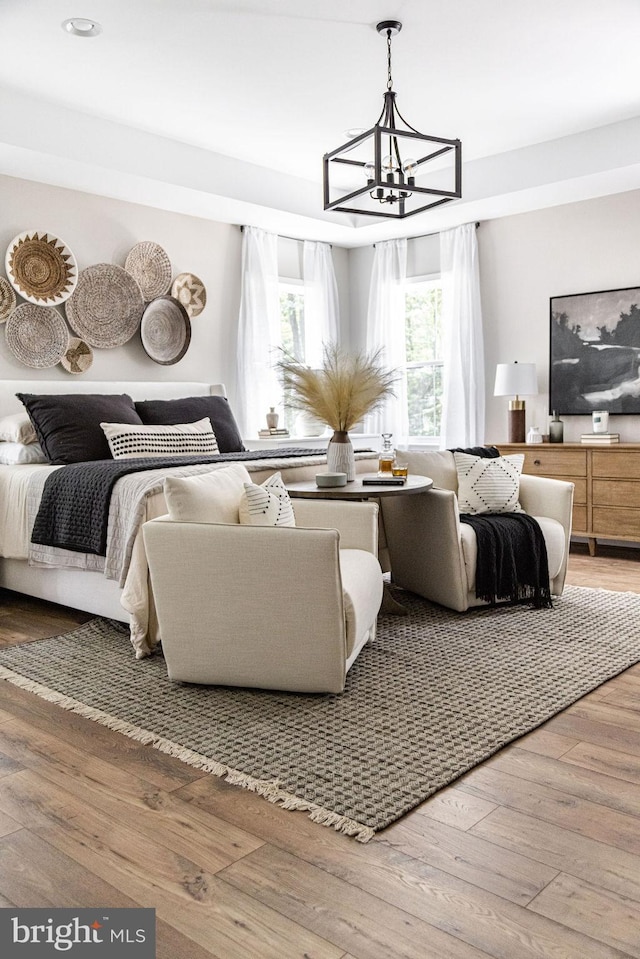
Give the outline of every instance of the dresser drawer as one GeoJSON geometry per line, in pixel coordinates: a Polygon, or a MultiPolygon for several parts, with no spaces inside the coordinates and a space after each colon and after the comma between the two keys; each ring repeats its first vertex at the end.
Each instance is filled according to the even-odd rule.
{"type": "Polygon", "coordinates": [[[587,529],[586,510],[586,506],[574,505],[572,513],[572,533],[586,533],[587,529]]]}
{"type": "Polygon", "coordinates": [[[618,450],[606,451],[594,450],[592,456],[592,476],[597,477],[608,477],[615,478],[640,479],[640,452],[636,451],[618,450]]]}
{"type": "Polygon", "coordinates": [[[640,508],[640,481],[620,480],[611,481],[593,479],[593,506],[608,506],[640,508]]]}
{"type": "Polygon", "coordinates": [[[592,513],[592,534],[614,539],[620,537],[631,539],[640,539],[640,510],[627,508],[601,507],[594,507],[592,513]]]}
{"type": "Polygon", "coordinates": [[[587,502],[587,485],[586,478],[582,478],[565,476],[559,476],[553,478],[561,479],[569,482],[573,482],[575,487],[574,492],[574,505],[585,505],[587,502]]]}
{"type": "Polygon", "coordinates": [[[530,474],[546,476],[569,478],[587,476],[587,455],[585,450],[567,450],[563,451],[549,448],[547,444],[537,444],[537,449],[525,450],[525,457],[523,471],[530,474]]]}

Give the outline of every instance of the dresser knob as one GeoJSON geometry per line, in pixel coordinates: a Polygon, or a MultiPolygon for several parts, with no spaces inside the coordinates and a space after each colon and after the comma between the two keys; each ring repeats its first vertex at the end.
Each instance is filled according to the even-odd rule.
{"type": "Polygon", "coordinates": [[[539,459],[535,459],[534,461],[534,465],[538,466],[541,465],[541,461],[539,459]]]}

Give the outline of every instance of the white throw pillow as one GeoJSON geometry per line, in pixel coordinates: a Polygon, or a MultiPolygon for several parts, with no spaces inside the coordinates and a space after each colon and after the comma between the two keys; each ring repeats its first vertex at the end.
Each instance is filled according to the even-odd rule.
{"type": "Polygon", "coordinates": [[[32,443],[26,444],[15,442],[0,442],[0,464],[5,465],[18,465],[47,463],[48,461],[38,443],[32,443]]]}
{"type": "Polygon", "coordinates": [[[516,454],[491,458],[483,458],[464,453],[453,452],[458,476],[458,501],[460,513],[473,514],[517,512],[523,511],[519,501],[519,483],[525,454],[516,454]]]}
{"type": "Polygon", "coordinates": [[[239,519],[241,524],[245,525],[268,526],[295,526],[295,516],[289,495],[280,473],[278,471],[260,485],[245,482],[239,509],[239,519]]]}
{"type": "Polygon", "coordinates": [[[114,459],[143,457],[148,456],[186,456],[200,454],[219,454],[219,448],[209,418],[204,418],[193,423],[172,425],[136,425],[117,423],[100,423],[108,441],[111,452],[114,459]]]}
{"type": "Polygon", "coordinates": [[[250,483],[250,476],[244,465],[238,463],[193,476],[185,477],[167,477],[164,482],[164,493],[170,518],[173,521],[186,522],[232,524],[239,524],[239,507],[245,483],[250,483]]]}
{"type": "Polygon", "coordinates": [[[24,412],[8,415],[0,419],[0,441],[24,444],[31,444],[36,443],[37,439],[36,433],[28,414],[24,412]]]}

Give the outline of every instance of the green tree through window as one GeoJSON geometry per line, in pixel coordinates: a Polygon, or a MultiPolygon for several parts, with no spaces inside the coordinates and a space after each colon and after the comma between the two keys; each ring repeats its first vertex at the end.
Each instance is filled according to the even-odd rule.
{"type": "Polygon", "coordinates": [[[441,321],[442,292],[439,280],[429,279],[407,283],[405,298],[405,328],[406,350],[407,392],[409,431],[411,437],[439,438],[441,430],[442,400],[442,373],[443,369],[442,352],[441,321]]]}

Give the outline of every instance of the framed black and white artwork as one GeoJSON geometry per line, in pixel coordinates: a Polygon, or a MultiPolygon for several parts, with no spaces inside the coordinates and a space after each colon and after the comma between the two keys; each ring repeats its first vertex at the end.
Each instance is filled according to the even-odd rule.
{"type": "Polygon", "coordinates": [[[550,301],[550,409],[561,415],[589,415],[595,409],[617,414],[640,414],[640,287],[552,297],[550,301]]]}

